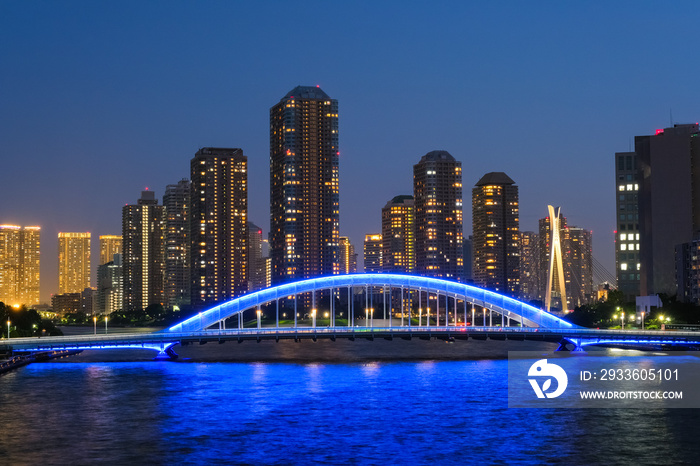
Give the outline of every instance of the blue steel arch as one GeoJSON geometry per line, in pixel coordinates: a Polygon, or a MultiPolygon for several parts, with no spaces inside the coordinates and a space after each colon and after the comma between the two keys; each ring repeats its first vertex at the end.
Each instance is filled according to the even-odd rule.
{"type": "Polygon", "coordinates": [[[179,332],[202,331],[220,321],[242,312],[273,301],[298,294],[334,288],[374,286],[390,286],[394,288],[402,287],[406,290],[425,291],[464,300],[475,305],[492,310],[520,321],[524,326],[563,329],[577,328],[578,327],[550,313],[510,297],[498,293],[462,283],[422,276],[383,273],[381,274],[361,274],[335,275],[304,280],[280,285],[253,292],[213,307],[169,328],[169,332],[179,332]]]}

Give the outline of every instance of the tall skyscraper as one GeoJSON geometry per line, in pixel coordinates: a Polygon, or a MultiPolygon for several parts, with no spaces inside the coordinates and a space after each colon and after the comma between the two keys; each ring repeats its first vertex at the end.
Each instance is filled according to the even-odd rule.
{"type": "Polygon", "coordinates": [[[518,188],[513,180],[502,172],[492,172],[483,176],[472,190],[472,202],[474,254],[474,280],[477,285],[518,297],[520,290],[520,244],[518,188]]]}
{"type": "Polygon", "coordinates": [[[36,226],[24,227],[13,225],[0,225],[0,302],[10,305],[23,304],[30,306],[39,303],[40,297],[40,227],[36,226]]]}
{"type": "Polygon", "coordinates": [[[90,288],[91,278],[91,268],[90,264],[91,252],[91,233],[87,232],[83,233],[63,232],[58,233],[59,249],[59,294],[74,293],[81,293],[86,288],[90,288]]]}
{"type": "Polygon", "coordinates": [[[364,273],[375,273],[382,272],[383,266],[382,234],[366,234],[364,242],[364,258],[363,256],[364,264],[364,273]]]}
{"type": "Polygon", "coordinates": [[[166,214],[164,206],[159,205],[153,191],[142,191],[141,196],[136,205],[127,205],[122,208],[122,226],[123,248],[122,262],[123,286],[123,310],[129,310],[145,309],[152,304],[164,305],[165,265],[165,230],[166,214]]]}
{"type": "Polygon", "coordinates": [[[668,128],[657,130],[655,135],[635,136],[635,153],[616,153],[616,188],[618,223],[616,246],[618,283],[626,294],[634,291],[634,284],[639,274],[639,295],[649,295],[663,293],[674,295],[677,290],[675,270],[675,249],[677,245],[690,242],[700,233],[700,172],[697,168],[700,164],[700,128],[697,124],[678,124],[668,128]]]}
{"type": "Polygon", "coordinates": [[[382,249],[383,271],[388,272],[397,272],[412,273],[415,268],[415,208],[413,196],[407,195],[401,195],[395,197],[386,204],[382,210],[382,249]]]}
{"type": "Polygon", "coordinates": [[[191,305],[201,308],[232,299],[247,292],[248,282],[247,158],[239,148],[201,148],[191,161],[192,196],[191,203],[191,301],[191,305]]]}
{"type": "Polygon", "coordinates": [[[354,246],[350,241],[348,237],[342,236],[339,239],[340,249],[340,273],[344,274],[357,273],[357,254],[354,246]]]}
{"type": "Polygon", "coordinates": [[[114,254],[122,254],[122,235],[99,235],[100,251],[100,265],[113,261],[114,254]]]}
{"type": "Polygon", "coordinates": [[[262,249],[263,239],[263,230],[252,222],[248,222],[248,257],[249,265],[248,269],[249,273],[249,291],[255,291],[266,287],[266,267],[262,249]]]}
{"type": "Polygon", "coordinates": [[[446,151],[437,150],[428,153],[413,167],[414,181],[415,226],[415,244],[416,272],[421,275],[444,278],[452,280],[463,280],[463,228],[462,211],[463,207],[461,163],[446,151]]]}
{"type": "Polygon", "coordinates": [[[271,253],[274,283],[339,273],[339,163],[338,140],[338,102],[317,87],[298,86],[288,93],[270,111],[270,151],[271,253]]]}
{"type": "Polygon", "coordinates": [[[191,184],[189,180],[183,179],[176,184],[167,185],[163,198],[163,205],[166,210],[165,237],[165,303],[169,308],[186,306],[190,304],[191,294],[191,272],[190,261],[191,257],[190,222],[190,198],[191,184]]]}

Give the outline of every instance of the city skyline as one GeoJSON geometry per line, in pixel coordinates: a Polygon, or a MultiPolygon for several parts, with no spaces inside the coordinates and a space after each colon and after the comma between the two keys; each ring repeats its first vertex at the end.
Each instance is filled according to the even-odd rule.
{"type": "MultiPolygon", "coordinates": [[[[13,174],[0,188],[2,223],[42,226],[41,301],[57,291],[57,231],[91,231],[95,252],[99,235],[120,233],[120,207],[133,201],[134,195],[148,186],[159,193],[188,174],[188,161],[201,146],[241,147],[249,158],[249,220],[269,231],[269,106],[294,85],[318,85],[340,102],[340,233],[359,247],[365,233],[381,229],[381,206],[395,195],[410,192],[412,163],[430,150],[447,150],[463,164],[463,186],[472,187],[485,172],[506,171],[520,187],[521,231],[535,229],[548,204],[561,205],[572,223],[593,230],[593,255],[613,273],[615,216],[613,167],[615,153],[631,149],[631,139],[674,124],[698,121],[700,101],[693,78],[699,69],[680,44],[692,42],[696,16],[680,3],[660,9],[642,5],[634,11],[621,6],[591,7],[511,5],[507,7],[464,5],[402,8],[399,21],[393,21],[396,4],[352,7],[334,5],[320,11],[301,11],[281,4],[266,25],[252,19],[267,13],[265,6],[196,6],[133,3],[132,15],[117,14],[107,5],[90,5],[77,11],[67,5],[6,3],[0,6],[0,51],[11,65],[0,78],[3,89],[0,124],[4,169],[13,174]],[[283,24],[299,21],[306,13],[319,22],[342,15],[342,24],[297,32],[299,42],[312,48],[301,60],[275,47],[287,37],[283,24]],[[238,29],[209,27],[234,17],[241,21],[238,29]],[[205,76],[195,70],[215,67],[236,72],[205,76]],[[344,58],[329,68],[324,57],[338,53],[344,58]],[[211,38],[195,33],[206,24],[211,38]],[[359,39],[353,31],[360,26],[368,33],[359,39]],[[654,71],[646,64],[652,55],[657,62],[654,71]],[[24,174],[33,174],[31,188],[24,174]]],[[[467,205],[463,213],[465,236],[471,231],[471,210],[467,205]]]]}

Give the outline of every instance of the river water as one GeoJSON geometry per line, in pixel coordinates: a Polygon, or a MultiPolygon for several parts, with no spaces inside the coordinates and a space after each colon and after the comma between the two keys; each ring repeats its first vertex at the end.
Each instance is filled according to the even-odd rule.
{"type": "Polygon", "coordinates": [[[333,363],[296,362],[69,362],[32,364],[0,377],[0,464],[306,464],[310,463],[361,464],[697,464],[700,448],[697,436],[700,409],[508,409],[507,404],[507,359],[436,361],[396,361],[333,363]]]}

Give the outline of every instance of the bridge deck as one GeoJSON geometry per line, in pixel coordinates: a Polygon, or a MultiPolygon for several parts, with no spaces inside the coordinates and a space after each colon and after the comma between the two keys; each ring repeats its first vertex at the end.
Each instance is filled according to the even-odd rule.
{"type": "Polygon", "coordinates": [[[61,349],[137,348],[160,349],[176,344],[186,345],[193,343],[257,340],[304,339],[391,339],[395,338],[448,339],[462,340],[470,338],[477,340],[531,340],[555,342],[572,341],[580,345],[630,345],[649,346],[672,345],[687,347],[700,347],[700,332],[579,329],[553,329],[514,327],[465,327],[442,326],[434,327],[311,327],[211,330],[181,333],[171,332],[133,333],[33,338],[16,338],[0,340],[0,350],[29,351],[43,351],[61,349]]]}

